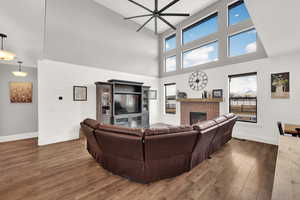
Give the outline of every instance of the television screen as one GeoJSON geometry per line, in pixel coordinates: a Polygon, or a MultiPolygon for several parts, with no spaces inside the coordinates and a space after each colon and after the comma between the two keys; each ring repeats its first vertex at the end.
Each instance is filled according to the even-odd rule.
{"type": "Polygon", "coordinates": [[[141,112],[140,97],[140,95],[128,94],[116,94],[114,95],[115,101],[115,114],[117,115],[124,114],[137,113],[141,112]]]}

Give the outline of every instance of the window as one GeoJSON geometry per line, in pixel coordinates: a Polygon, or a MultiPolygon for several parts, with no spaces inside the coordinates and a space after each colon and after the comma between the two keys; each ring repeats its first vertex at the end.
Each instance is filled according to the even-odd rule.
{"type": "Polygon", "coordinates": [[[202,38],[218,31],[218,14],[216,13],[212,15],[192,25],[188,27],[183,30],[183,44],[185,44],[195,40],[200,39],[202,38]]]}
{"type": "Polygon", "coordinates": [[[172,35],[166,38],[165,41],[165,51],[168,51],[176,48],[176,35],[174,35],[176,34],[172,35]]]}
{"type": "Polygon", "coordinates": [[[172,57],[167,57],[165,61],[165,71],[168,72],[176,71],[176,56],[170,56],[172,57]]]}
{"type": "Polygon", "coordinates": [[[229,25],[233,25],[239,23],[248,19],[250,19],[250,16],[246,7],[243,0],[241,0],[229,6],[228,11],[228,17],[229,25]]]}
{"type": "Polygon", "coordinates": [[[248,122],[257,123],[257,73],[249,73],[247,74],[235,75],[229,76],[229,89],[230,93],[229,98],[229,108],[230,112],[234,113],[238,116],[238,120],[241,121],[248,122]]]}
{"type": "Polygon", "coordinates": [[[201,47],[184,52],[183,53],[183,68],[187,68],[215,61],[219,60],[218,59],[218,41],[214,41],[216,42],[210,43],[201,47]]]}
{"type": "Polygon", "coordinates": [[[250,53],[256,52],[257,48],[257,34],[255,29],[251,29],[231,36],[229,38],[229,56],[233,57],[250,53]]]}
{"type": "Polygon", "coordinates": [[[170,83],[172,84],[165,84],[165,113],[168,114],[176,114],[176,84],[174,83],[170,83]]]}

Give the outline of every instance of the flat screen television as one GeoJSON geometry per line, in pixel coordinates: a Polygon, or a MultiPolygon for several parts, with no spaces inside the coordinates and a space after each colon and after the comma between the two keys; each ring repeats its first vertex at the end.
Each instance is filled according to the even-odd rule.
{"type": "Polygon", "coordinates": [[[141,111],[141,97],[140,95],[132,94],[116,94],[114,95],[115,107],[115,113],[116,115],[125,114],[140,113],[141,111]]]}

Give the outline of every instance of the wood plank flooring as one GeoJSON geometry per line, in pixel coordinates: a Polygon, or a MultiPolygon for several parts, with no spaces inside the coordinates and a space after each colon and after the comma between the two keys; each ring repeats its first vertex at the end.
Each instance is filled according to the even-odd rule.
{"type": "Polygon", "coordinates": [[[191,171],[180,176],[146,185],[135,183],[110,173],[97,164],[87,152],[85,146],[85,138],[78,140],[50,145],[43,147],[37,147],[37,139],[32,139],[6,143],[0,143],[0,200],[52,200],[56,199],[71,200],[105,200],[195,200],[199,199],[204,200],[271,200],[277,150],[276,146],[254,142],[244,141],[233,139],[220,150],[212,156],[212,159],[205,161],[191,171]]]}

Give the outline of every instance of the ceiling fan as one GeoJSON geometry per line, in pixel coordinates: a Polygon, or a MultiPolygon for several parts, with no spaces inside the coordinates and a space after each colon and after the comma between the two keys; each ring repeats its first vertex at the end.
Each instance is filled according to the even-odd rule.
{"type": "Polygon", "coordinates": [[[166,10],[181,0],[174,0],[164,7],[160,9],[158,9],[158,0],[154,0],[155,8],[153,11],[146,7],[132,0],[127,0],[130,2],[150,12],[150,14],[140,15],[131,17],[123,18],[126,20],[143,17],[151,17],[136,31],[138,32],[142,29],[154,18],[155,22],[155,34],[157,34],[157,19],[159,19],[169,26],[173,29],[176,30],[176,27],[174,26],[165,19],[164,20],[163,16],[190,16],[190,14],[186,13],[164,13],[165,9],[166,10]]]}

